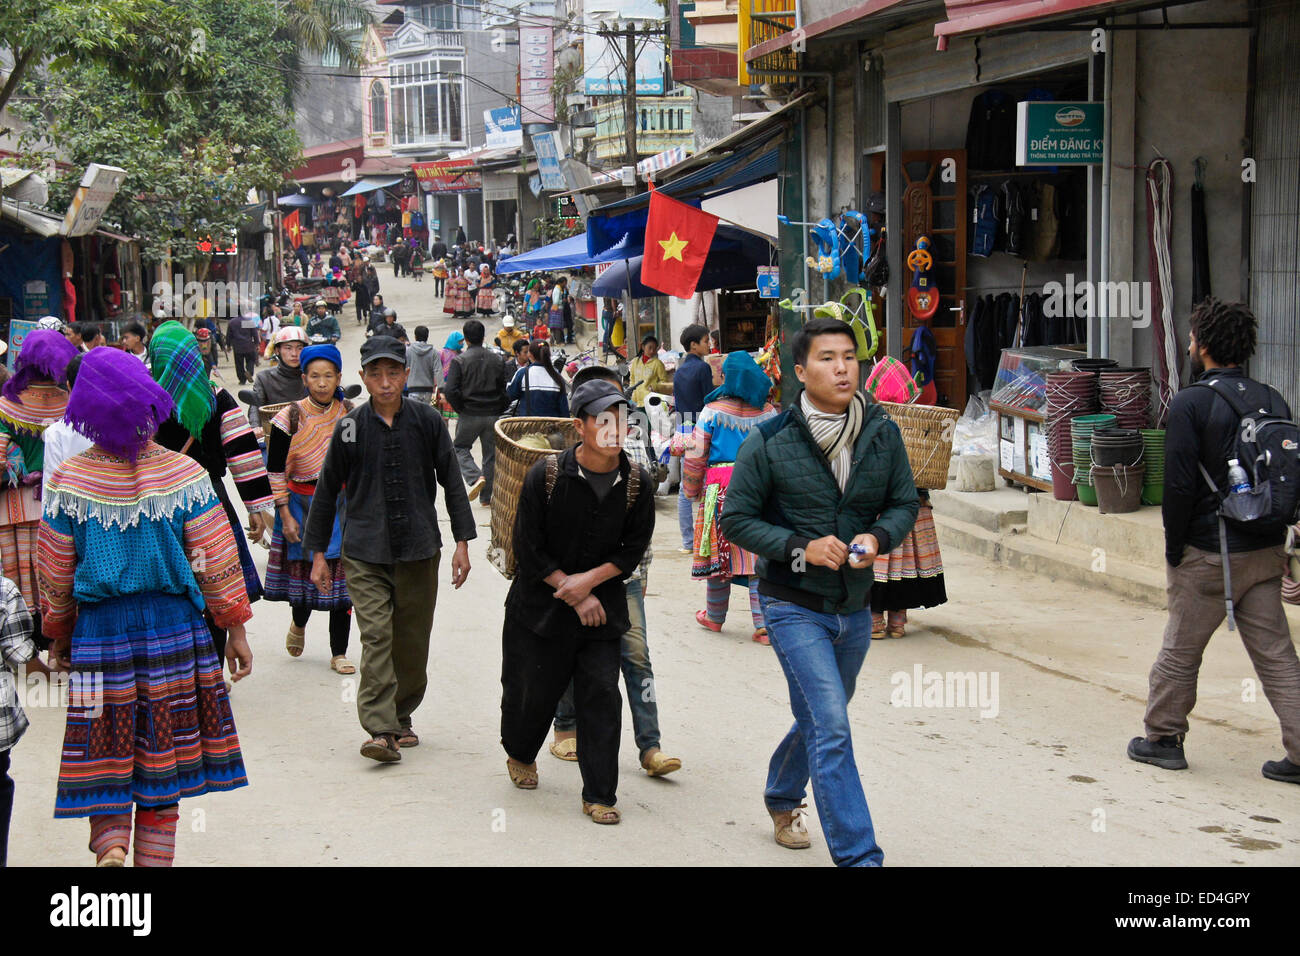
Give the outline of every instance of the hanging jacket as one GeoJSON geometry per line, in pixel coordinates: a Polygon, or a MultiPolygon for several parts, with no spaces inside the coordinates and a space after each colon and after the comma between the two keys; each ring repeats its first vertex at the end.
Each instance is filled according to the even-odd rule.
{"type": "Polygon", "coordinates": [[[1004,249],[1010,256],[1025,257],[1027,245],[1027,212],[1020,184],[1013,180],[1006,180],[1001,184],[1002,210],[1004,217],[1004,249]]]}
{"type": "Polygon", "coordinates": [[[1002,90],[990,89],[975,97],[971,107],[966,140],[967,168],[973,170],[1006,170],[1014,168],[1017,106],[1002,90]]]}
{"type": "Polygon", "coordinates": [[[981,390],[992,388],[1001,356],[1001,350],[997,300],[991,295],[986,295],[980,301],[981,307],[979,321],[976,326],[976,359],[981,390]]]}
{"type": "Polygon", "coordinates": [[[1058,258],[1060,247],[1060,226],[1058,210],[1058,188],[1051,182],[1037,183],[1037,194],[1034,207],[1038,218],[1033,224],[1033,237],[1028,258],[1040,262],[1058,258]]]}
{"type": "Polygon", "coordinates": [[[995,250],[999,229],[999,205],[996,190],[990,185],[984,184],[977,187],[973,201],[974,211],[973,233],[971,243],[971,255],[987,258],[995,250]]]}

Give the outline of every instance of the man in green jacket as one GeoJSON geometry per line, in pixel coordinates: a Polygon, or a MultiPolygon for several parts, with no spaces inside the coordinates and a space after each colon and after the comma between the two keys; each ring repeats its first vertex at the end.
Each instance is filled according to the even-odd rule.
{"type": "Polygon", "coordinates": [[[810,774],[824,835],[836,865],[880,865],[883,861],[854,758],[847,707],[870,642],[871,620],[869,603],[875,555],[889,552],[911,530],[919,504],[898,426],[860,390],[856,343],[850,326],[835,319],[813,319],[791,341],[795,372],[804,387],[784,413],[753,430],[740,448],[722,516],[722,529],[730,541],[757,554],[760,599],[771,643],[787,676],[795,723],[771,758],[765,796],[778,844],[796,850],[810,845],[802,816],[810,774]]]}

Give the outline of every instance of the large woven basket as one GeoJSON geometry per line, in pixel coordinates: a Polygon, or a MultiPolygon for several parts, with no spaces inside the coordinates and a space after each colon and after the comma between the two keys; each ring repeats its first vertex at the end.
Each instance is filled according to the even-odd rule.
{"type": "Polygon", "coordinates": [[[513,533],[518,504],[524,480],[530,468],[549,455],[558,455],[560,451],[531,448],[519,444],[518,440],[532,434],[547,434],[558,430],[564,435],[567,448],[576,445],[579,440],[571,419],[540,417],[515,417],[498,420],[495,425],[496,451],[491,508],[491,537],[487,553],[489,561],[507,580],[515,577],[516,565],[513,544],[513,533]]]}
{"type": "Polygon", "coordinates": [[[960,415],[957,410],[936,406],[879,402],[899,428],[903,438],[916,487],[929,490],[943,490],[947,484],[955,425],[960,415]]]}
{"type": "Polygon", "coordinates": [[[269,439],[273,420],[279,412],[293,403],[286,402],[259,406],[259,419],[265,438],[269,439]]]}

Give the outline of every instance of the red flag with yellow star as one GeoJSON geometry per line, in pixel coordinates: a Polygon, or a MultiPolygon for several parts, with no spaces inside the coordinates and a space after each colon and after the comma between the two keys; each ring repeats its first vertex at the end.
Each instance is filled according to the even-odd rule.
{"type": "Polygon", "coordinates": [[[652,187],[641,272],[641,283],[666,294],[681,298],[689,298],[694,295],[719,219],[712,215],[663,194],[652,187]]]}
{"type": "Polygon", "coordinates": [[[292,244],[295,249],[299,248],[302,244],[302,239],[299,212],[300,211],[296,210],[284,217],[283,224],[285,231],[288,235],[292,244]]]}

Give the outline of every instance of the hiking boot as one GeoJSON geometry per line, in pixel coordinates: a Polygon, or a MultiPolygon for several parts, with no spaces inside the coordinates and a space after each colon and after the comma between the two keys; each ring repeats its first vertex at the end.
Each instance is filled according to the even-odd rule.
{"type": "Polygon", "coordinates": [[[1153,742],[1144,737],[1135,737],[1129,743],[1127,753],[1131,760],[1150,764],[1169,770],[1183,770],[1189,768],[1184,754],[1183,735],[1161,737],[1153,742]]]}
{"type": "Polygon", "coordinates": [[[1300,766],[1285,757],[1278,761],[1269,761],[1264,763],[1262,767],[1262,775],[1268,779],[1295,784],[1300,784],[1300,766]]]}
{"type": "Polygon", "coordinates": [[[802,849],[811,847],[811,843],[805,821],[806,811],[805,804],[788,811],[778,811],[768,808],[774,824],[774,839],[778,845],[792,849],[802,849]]]}

